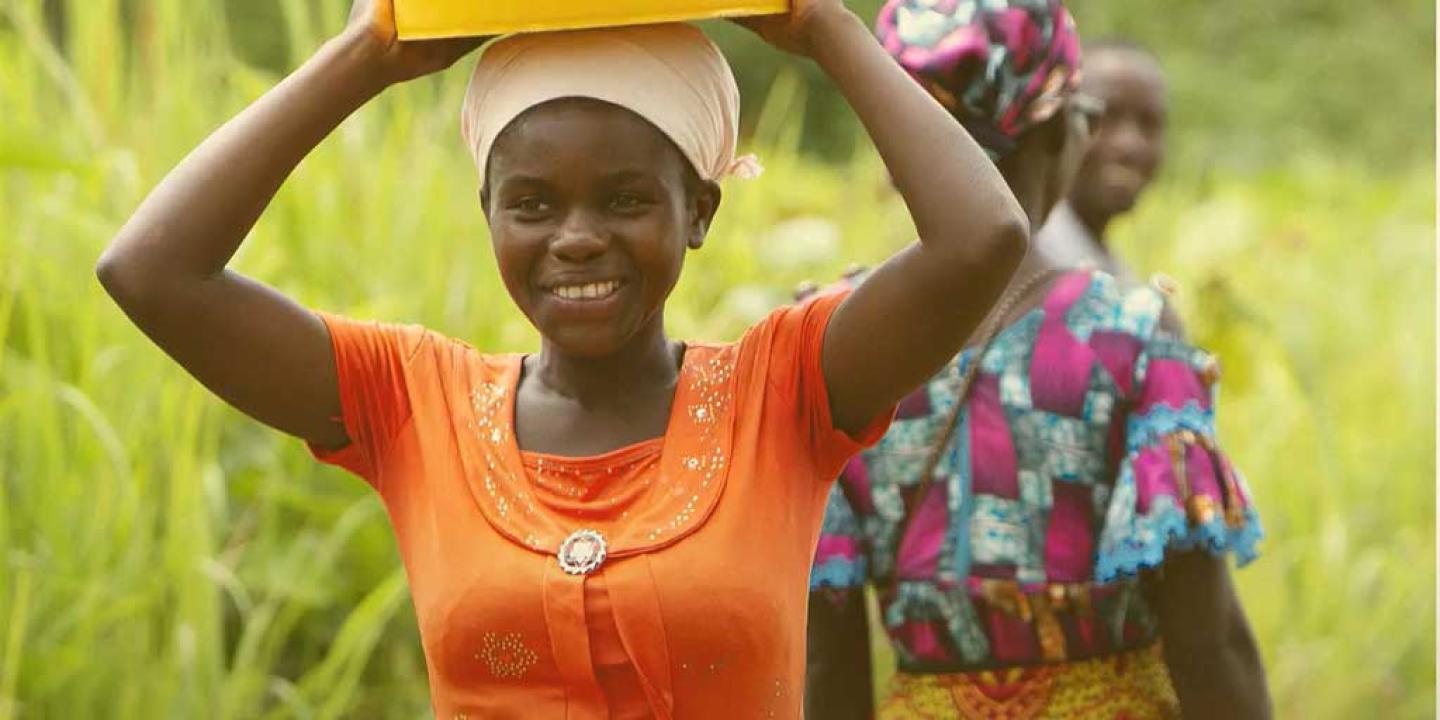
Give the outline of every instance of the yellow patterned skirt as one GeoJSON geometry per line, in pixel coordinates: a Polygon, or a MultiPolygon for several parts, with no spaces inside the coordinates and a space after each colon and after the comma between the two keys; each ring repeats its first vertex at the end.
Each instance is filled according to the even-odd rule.
{"type": "Polygon", "coordinates": [[[878,712],[879,720],[1165,720],[1180,718],[1178,701],[1162,658],[1159,645],[1144,649],[1102,658],[1051,665],[953,674],[897,674],[878,712]]]}

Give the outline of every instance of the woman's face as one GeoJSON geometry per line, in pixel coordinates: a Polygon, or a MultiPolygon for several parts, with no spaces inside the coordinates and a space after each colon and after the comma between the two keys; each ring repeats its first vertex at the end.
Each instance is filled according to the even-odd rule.
{"type": "Polygon", "coordinates": [[[498,138],[491,155],[486,186],[482,196],[502,279],[514,301],[547,340],[565,352],[589,357],[613,354],[663,325],[663,304],[678,280],[687,248],[700,248],[720,199],[718,185],[700,182],[678,149],[657,129],[627,109],[594,100],[568,99],[541,104],[518,117],[498,138]]]}
{"type": "Polygon", "coordinates": [[[1086,91],[1104,103],[1105,111],[1097,123],[1096,137],[1081,167],[1071,199],[1088,215],[1109,218],[1129,211],[1156,176],[1163,162],[1168,111],[1167,87],[1163,73],[1156,61],[1144,52],[1126,49],[1108,49],[1087,58],[1084,84],[1086,91]]]}

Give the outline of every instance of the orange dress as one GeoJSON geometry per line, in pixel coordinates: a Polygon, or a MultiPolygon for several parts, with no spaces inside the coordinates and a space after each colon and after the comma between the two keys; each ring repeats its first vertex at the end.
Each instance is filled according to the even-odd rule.
{"type": "Polygon", "coordinates": [[[428,667],[434,711],[441,718],[800,718],[805,666],[805,623],[809,570],[830,484],[849,457],[884,433],[889,416],[880,417],[856,440],[833,427],[820,362],[824,331],[842,293],[779,310],[732,344],[687,346],[665,437],[593,458],[567,459],[519,451],[512,429],[522,356],[486,354],[419,328],[360,323],[326,315],[339,372],[342,418],[353,444],[319,458],[357,473],[381,493],[410,582],[428,667]],[[560,553],[561,544],[583,529],[597,532],[606,554],[593,570],[594,552],[560,553]]]}

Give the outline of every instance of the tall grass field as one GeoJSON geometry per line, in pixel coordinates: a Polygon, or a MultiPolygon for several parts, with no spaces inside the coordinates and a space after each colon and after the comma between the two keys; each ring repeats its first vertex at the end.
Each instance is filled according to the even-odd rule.
{"type": "MultiPolygon", "coordinates": [[[[381,507],[362,482],[311,461],[301,444],[260,427],[210,396],[142,336],[103,295],[92,273],[99,252],[146,193],[195,143],[277,80],[238,59],[218,3],[153,0],[115,0],[72,0],[63,36],[48,32],[39,0],[0,0],[0,718],[420,718],[429,712],[424,666],[403,572],[381,507]]],[[[1435,715],[1435,219],[1433,162],[1379,175],[1317,149],[1277,167],[1199,175],[1175,167],[1120,230],[1121,252],[1146,271],[1165,271],[1182,282],[1177,300],[1192,336],[1222,356],[1221,438],[1251,481],[1269,533],[1261,560],[1237,576],[1263,651],[1281,718],[1429,718],[1435,715]]],[[[351,119],[298,170],[239,254],[238,267],[315,307],[368,318],[422,323],[491,350],[533,349],[537,340],[496,279],[471,165],[457,137],[464,67],[396,89],[351,119]]],[[[794,68],[779,67],[747,142],[768,167],[761,180],[731,183],[709,244],[691,258],[667,318],[678,337],[729,339],[777,304],[802,280],[833,278],[851,263],[874,263],[909,240],[912,230],[873,153],[824,164],[798,151],[805,104],[794,68]]],[[[276,29],[301,56],[343,23],[343,4],[287,2],[276,29]]]]}

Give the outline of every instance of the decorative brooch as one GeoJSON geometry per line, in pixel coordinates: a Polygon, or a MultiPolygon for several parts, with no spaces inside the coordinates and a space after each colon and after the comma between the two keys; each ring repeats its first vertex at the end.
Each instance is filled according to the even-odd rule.
{"type": "Polygon", "coordinates": [[[591,573],[603,563],[606,557],[607,545],[605,538],[599,531],[583,529],[572,533],[561,543],[557,552],[557,558],[562,571],[572,575],[583,575],[591,573]]]}

